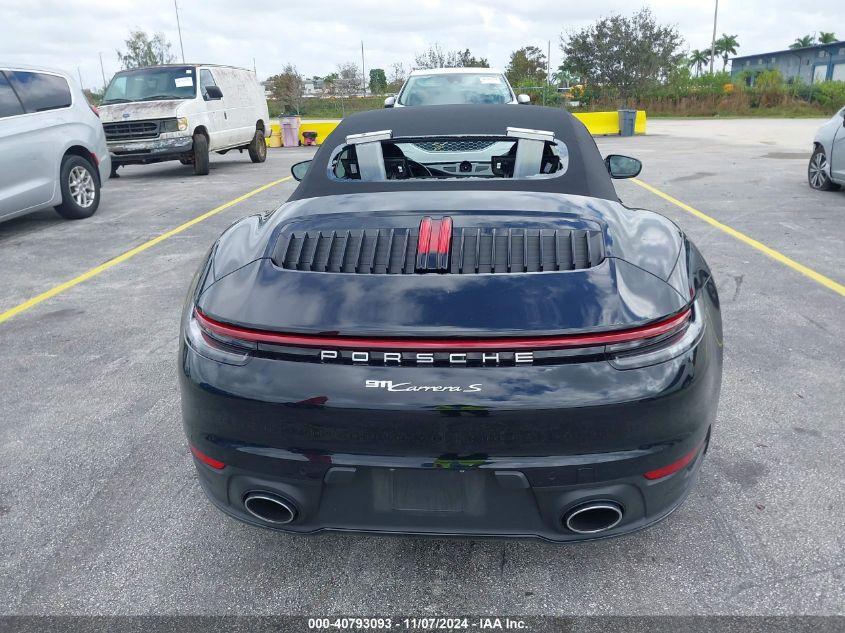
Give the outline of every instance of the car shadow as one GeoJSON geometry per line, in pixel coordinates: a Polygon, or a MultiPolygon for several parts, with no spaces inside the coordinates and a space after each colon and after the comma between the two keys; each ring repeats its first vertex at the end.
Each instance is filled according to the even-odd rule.
{"type": "Polygon", "coordinates": [[[15,238],[33,234],[51,227],[68,221],[58,215],[52,207],[41,210],[0,222],[0,244],[15,238]]]}
{"type": "MultiPolygon", "coordinates": [[[[118,173],[119,177],[116,181],[125,180],[172,179],[184,178],[188,176],[194,176],[192,165],[183,165],[177,161],[170,161],[146,165],[133,165],[121,167],[118,173]]],[[[213,178],[215,173],[222,173],[233,172],[242,167],[250,167],[254,165],[245,152],[243,156],[236,154],[231,157],[225,156],[213,156],[210,162],[209,174],[197,178],[213,178]]],[[[110,182],[114,183],[116,179],[110,179],[110,182]]]]}

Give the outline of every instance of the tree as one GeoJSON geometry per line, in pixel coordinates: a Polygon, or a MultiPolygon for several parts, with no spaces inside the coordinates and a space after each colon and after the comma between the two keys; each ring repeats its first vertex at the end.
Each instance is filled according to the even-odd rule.
{"type": "Polygon", "coordinates": [[[407,72],[403,63],[394,63],[391,67],[390,79],[387,88],[389,92],[399,92],[407,77],[407,72]]]}
{"type": "Polygon", "coordinates": [[[482,67],[484,68],[489,67],[489,63],[487,59],[482,57],[477,58],[472,54],[468,48],[461,52],[458,53],[458,61],[460,67],[482,67]]]}
{"type": "Polygon", "coordinates": [[[171,51],[171,45],[162,32],[157,33],[151,38],[146,32],[139,30],[131,30],[128,40],[125,40],[126,52],[116,51],[123,68],[127,69],[171,63],[176,60],[171,51]]]}
{"type": "Polygon", "coordinates": [[[94,105],[99,105],[102,100],[103,95],[103,91],[98,91],[92,90],[85,88],[83,92],[89,104],[94,105]]]}
{"type": "Polygon", "coordinates": [[[437,42],[425,51],[415,56],[415,68],[420,69],[444,68],[451,67],[458,67],[458,55],[455,51],[450,52],[444,51],[437,42]]]}
{"type": "Polygon", "coordinates": [[[564,86],[571,86],[580,83],[580,77],[567,70],[561,65],[553,75],[553,81],[564,86]]]}
{"type": "Polygon", "coordinates": [[[702,67],[708,63],[710,50],[705,50],[693,49],[690,53],[687,62],[689,67],[695,67],[697,75],[701,75],[702,67]]]}
{"type": "Polygon", "coordinates": [[[612,89],[622,98],[626,98],[665,80],[669,73],[678,66],[684,56],[680,51],[683,41],[676,27],[657,24],[649,8],[644,8],[630,17],[615,15],[598,20],[593,25],[561,37],[561,47],[564,57],[562,70],[580,78],[582,82],[595,86],[612,89]]]}
{"type": "Polygon", "coordinates": [[[815,44],[815,38],[811,35],[805,35],[801,37],[796,39],[789,47],[791,49],[798,49],[810,47],[815,44]]]}
{"type": "Polygon", "coordinates": [[[820,44],[827,44],[836,43],[837,39],[834,32],[829,32],[819,31],[818,42],[820,44]]]}
{"type": "Polygon", "coordinates": [[[416,55],[414,67],[417,69],[451,68],[456,67],[488,67],[488,60],[485,58],[476,58],[468,48],[463,51],[444,51],[441,47],[439,43],[435,43],[425,51],[416,55]]]}
{"type": "Polygon", "coordinates": [[[376,94],[380,95],[387,92],[387,78],[384,70],[380,68],[374,68],[369,71],[369,90],[371,94],[376,94]]]}
{"type": "Polygon", "coordinates": [[[725,71],[730,55],[736,55],[739,44],[736,35],[729,35],[723,33],[721,37],[715,41],[715,50],[717,55],[721,55],[723,60],[723,72],[725,71]]]}
{"type": "Polygon", "coordinates": [[[324,91],[326,94],[333,95],[337,94],[337,82],[339,79],[339,74],[335,72],[327,75],[323,78],[324,86],[324,91]]]}
{"type": "Polygon", "coordinates": [[[546,56],[537,46],[527,46],[512,52],[505,73],[509,81],[513,85],[527,83],[535,86],[546,82],[547,75],[546,56]]]}
{"type": "Polygon", "coordinates": [[[337,94],[348,97],[356,94],[359,90],[361,86],[360,81],[361,74],[358,66],[353,62],[345,62],[337,66],[337,79],[334,80],[334,88],[337,94]]]}
{"type": "Polygon", "coordinates": [[[265,88],[270,91],[272,98],[280,103],[282,111],[294,111],[299,114],[302,106],[304,89],[304,79],[298,72],[294,65],[288,64],[284,66],[282,73],[269,77],[264,83],[265,88]]]}

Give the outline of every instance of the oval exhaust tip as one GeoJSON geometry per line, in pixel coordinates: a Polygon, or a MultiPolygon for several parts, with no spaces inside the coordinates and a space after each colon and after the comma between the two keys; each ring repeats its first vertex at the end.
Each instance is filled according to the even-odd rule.
{"type": "Polygon", "coordinates": [[[567,512],[564,518],[564,524],[570,531],[580,534],[595,534],[609,530],[618,525],[623,517],[623,511],[620,505],[614,502],[606,501],[587,502],[567,512]]]}
{"type": "Polygon", "coordinates": [[[244,498],[244,507],[253,516],[267,523],[280,524],[288,524],[295,520],[297,513],[296,508],[292,503],[281,497],[272,493],[260,492],[250,492],[244,498]]]}

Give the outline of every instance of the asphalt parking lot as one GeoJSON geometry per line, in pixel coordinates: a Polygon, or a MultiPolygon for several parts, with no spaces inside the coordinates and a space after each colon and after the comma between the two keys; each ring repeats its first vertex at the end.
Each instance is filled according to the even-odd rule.
{"type": "MultiPolygon", "coordinates": [[[[717,426],[700,481],[685,505],[661,524],[628,537],[566,546],[519,541],[326,535],[298,538],[242,525],[215,510],[200,491],[181,428],[175,362],[179,314],[190,278],[215,237],[237,217],[277,207],[295,187],[290,179],[263,190],[0,323],[0,593],[6,614],[276,614],[377,613],[656,614],[842,614],[845,601],[845,464],[842,296],[631,181],[617,185],[624,203],[660,210],[682,226],[706,255],[718,281],[725,325],[725,373],[717,426]]],[[[840,284],[845,282],[845,192],[812,192],[805,181],[809,142],[820,122],[655,122],[646,137],[598,139],[601,151],[634,154],[646,163],[641,180],[840,284]]],[[[0,224],[0,314],[210,210],[289,174],[290,165],[311,155],[308,148],[270,151],[266,164],[253,165],[245,155],[214,156],[210,177],[199,178],[178,163],[126,168],[104,188],[100,211],[90,220],[68,223],[49,210],[0,224]]]]}

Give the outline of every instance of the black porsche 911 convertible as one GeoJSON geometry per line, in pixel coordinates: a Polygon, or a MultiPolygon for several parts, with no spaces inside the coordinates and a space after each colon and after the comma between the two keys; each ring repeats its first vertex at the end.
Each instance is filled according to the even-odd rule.
{"type": "Polygon", "coordinates": [[[568,542],[635,531],[666,516],[682,502],[692,486],[707,448],[719,398],[722,369],[722,331],[716,286],[702,255],[675,224],[658,214],[621,205],[610,178],[637,176],[640,161],[618,155],[603,159],[585,127],[565,111],[537,107],[437,106],[374,111],[348,116],[325,141],[311,161],[293,166],[300,185],[279,210],[238,220],[215,242],[192,284],[183,317],[179,362],[184,425],[202,486],[213,503],[231,516],[252,524],[304,534],[328,529],[392,533],[529,537],[568,542]]]}

